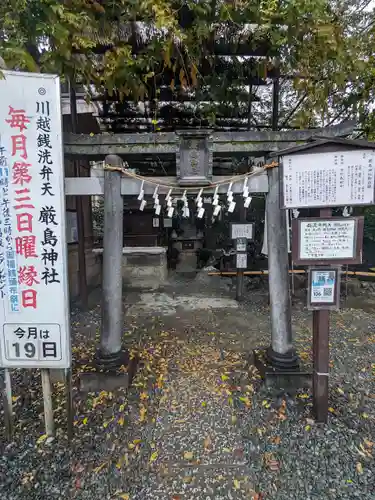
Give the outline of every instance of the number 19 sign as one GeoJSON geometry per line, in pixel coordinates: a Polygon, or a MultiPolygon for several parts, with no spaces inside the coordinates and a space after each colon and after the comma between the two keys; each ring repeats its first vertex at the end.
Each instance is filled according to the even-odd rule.
{"type": "Polygon", "coordinates": [[[0,80],[0,179],[0,367],[46,368],[68,368],[70,364],[70,343],[65,216],[64,173],[62,149],[60,96],[60,79],[53,75],[32,74],[4,71],[4,79],[0,80]]]}

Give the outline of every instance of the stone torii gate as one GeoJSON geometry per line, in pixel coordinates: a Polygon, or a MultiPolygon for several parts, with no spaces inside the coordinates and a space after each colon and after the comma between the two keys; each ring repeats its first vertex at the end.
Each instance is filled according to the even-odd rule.
{"type": "MultiPolygon", "coordinates": [[[[115,363],[121,358],[122,317],[122,290],[121,275],[123,240],[123,195],[139,195],[140,184],[138,180],[122,176],[120,171],[125,159],[131,168],[133,159],[145,155],[176,155],[176,177],[148,178],[157,184],[176,184],[182,187],[196,187],[196,191],[206,186],[205,193],[210,191],[209,184],[233,177],[213,176],[213,157],[220,154],[267,158],[268,153],[279,151],[312,140],[316,137],[346,137],[354,131],[355,122],[346,122],[340,125],[321,129],[280,132],[275,131],[221,132],[212,132],[208,130],[182,131],[171,133],[112,134],[88,135],[66,134],[64,138],[64,154],[76,160],[84,156],[90,160],[105,161],[114,168],[87,178],[65,178],[65,194],[71,196],[104,195],[103,288],[102,325],[100,355],[104,362],[115,363]]],[[[268,354],[271,362],[279,369],[295,368],[298,363],[293,347],[292,336],[286,220],[286,211],[280,209],[280,185],[278,168],[272,168],[248,179],[249,193],[267,193],[266,207],[271,315],[271,344],[268,354]]],[[[243,179],[232,184],[232,193],[242,193],[243,179]]],[[[145,183],[144,188],[145,194],[153,194],[154,187],[145,183]]],[[[220,186],[219,193],[226,192],[226,186],[220,186]]]]}

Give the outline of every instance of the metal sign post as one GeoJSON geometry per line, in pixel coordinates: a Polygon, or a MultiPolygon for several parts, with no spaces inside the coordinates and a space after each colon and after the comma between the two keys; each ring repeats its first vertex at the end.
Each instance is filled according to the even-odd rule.
{"type": "Polygon", "coordinates": [[[294,264],[320,267],[310,267],[309,282],[308,307],[313,310],[313,388],[314,410],[318,422],[326,422],[328,415],[329,338],[329,311],[339,307],[341,265],[362,263],[363,217],[332,217],[332,207],[373,205],[375,201],[375,148],[373,143],[352,140],[323,138],[304,145],[290,148],[281,155],[281,209],[320,208],[320,218],[296,219],[292,221],[292,256],[294,264]]]}
{"type": "Polygon", "coordinates": [[[236,300],[240,302],[243,298],[243,280],[244,276],[243,271],[247,269],[247,238],[238,238],[234,241],[236,241],[236,267],[237,271],[236,290],[236,300]]]}
{"type": "Polygon", "coordinates": [[[230,227],[230,231],[231,239],[235,240],[236,248],[236,267],[237,271],[236,288],[236,300],[240,302],[243,298],[243,284],[244,276],[243,272],[247,269],[247,242],[253,240],[254,228],[254,223],[231,223],[230,227]]]}
{"type": "Polygon", "coordinates": [[[46,433],[52,437],[54,430],[50,377],[49,369],[69,369],[71,362],[67,251],[65,219],[64,166],[62,150],[60,95],[60,81],[58,76],[4,71],[4,79],[0,80],[0,94],[6,97],[0,101],[0,202],[2,209],[0,220],[0,366],[4,368],[41,368],[45,410],[46,433]]]}
{"type": "Polygon", "coordinates": [[[310,268],[309,274],[308,306],[313,312],[313,389],[314,411],[317,421],[326,422],[328,417],[329,335],[330,310],[339,308],[340,286],[340,267],[330,267],[335,264],[340,266],[351,263],[360,263],[362,259],[363,225],[364,221],[363,217],[352,217],[348,218],[336,217],[331,217],[332,210],[330,208],[320,209],[320,218],[299,219],[293,220],[293,237],[292,244],[293,260],[299,265],[320,266],[310,268]]]}

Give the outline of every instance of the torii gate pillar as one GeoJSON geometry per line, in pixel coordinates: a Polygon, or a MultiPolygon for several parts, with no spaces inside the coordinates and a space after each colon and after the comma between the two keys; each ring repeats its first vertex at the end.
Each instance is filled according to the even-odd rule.
{"type": "Polygon", "coordinates": [[[275,167],[268,170],[269,190],[266,201],[268,258],[271,325],[271,345],[267,352],[267,356],[273,367],[286,370],[298,367],[298,359],[293,348],[291,316],[291,303],[289,283],[288,239],[286,219],[287,211],[280,208],[280,190],[279,169],[275,167]]]}

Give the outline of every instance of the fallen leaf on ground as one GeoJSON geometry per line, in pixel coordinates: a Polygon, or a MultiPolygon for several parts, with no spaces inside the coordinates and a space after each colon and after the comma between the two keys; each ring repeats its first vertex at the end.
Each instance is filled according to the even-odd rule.
{"type": "Polygon", "coordinates": [[[193,458],[193,452],[185,452],[184,455],[184,459],[188,460],[192,460],[193,458]]]}
{"type": "Polygon", "coordinates": [[[156,460],[158,456],[158,452],[156,451],[152,453],[150,459],[150,463],[152,463],[156,460]]]}
{"type": "Polygon", "coordinates": [[[211,448],[212,442],[210,436],[207,436],[204,441],[204,448],[207,450],[211,448]]]}
{"type": "Polygon", "coordinates": [[[141,406],[140,409],[140,414],[139,421],[141,422],[145,421],[145,419],[147,412],[146,408],[143,406],[141,406]]]}
{"type": "Polygon", "coordinates": [[[366,439],[364,439],[364,442],[366,446],[370,448],[373,447],[374,443],[366,439]]]}
{"type": "Polygon", "coordinates": [[[234,488],[238,490],[239,488],[240,490],[240,481],[239,481],[236,479],[233,480],[234,488]]]}
{"type": "Polygon", "coordinates": [[[93,469],[94,474],[95,473],[99,473],[102,470],[107,466],[107,462],[104,462],[104,463],[97,467],[93,469]]]}
{"type": "Polygon", "coordinates": [[[48,434],[43,434],[45,435],[40,436],[37,441],[37,444],[40,444],[46,440],[48,436],[46,435],[48,434]]]}
{"type": "Polygon", "coordinates": [[[358,473],[358,474],[362,474],[363,472],[363,467],[361,463],[359,461],[356,465],[356,469],[358,473]]]}

